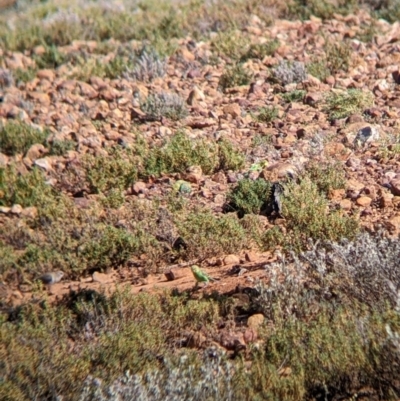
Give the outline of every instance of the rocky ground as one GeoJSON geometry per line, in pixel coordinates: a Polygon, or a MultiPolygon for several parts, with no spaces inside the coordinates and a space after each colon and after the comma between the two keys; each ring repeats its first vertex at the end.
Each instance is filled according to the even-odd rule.
{"type": "MultiPolygon", "coordinates": [[[[268,287],[276,265],[291,253],[307,250],[317,241],[351,239],[363,231],[398,238],[400,231],[400,145],[399,126],[400,96],[400,23],[376,18],[370,8],[360,6],[348,13],[291,20],[279,16],[276,7],[270,7],[272,19],[251,11],[240,25],[209,29],[206,36],[183,28],[174,34],[178,19],[158,25],[164,41],[111,38],[102,40],[83,35],[67,39],[70,25],[79,17],[70,10],[46,14],[40,26],[57,44],[31,42],[32,46],[3,33],[0,51],[0,248],[1,306],[6,310],[44,297],[57,303],[73,292],[88,290],[110,294],[123,284],[133,293],[173,290],[197,299],[213,294],[232,296],[262,283],[268,287]],[[190,265],[198,264],[218,281],[196,289],[190,265]],[[63,279],[45,289],[38,281],[42,273],[63,270],[63,279]],[[273,183],[282,184],[282,194],[275,198],[273,183]],[[241,181],[248,184],[238,196],[241,181]]],[[[27,10],[4,9],[11,34],[27,10]]],[[[259,325],[248,321],[253,334],[236,339],[245,347],[252,343],[259,325]]],[[[218,344],[237,353],[237,346],[228,347],[225,335],[218,344]]]]}

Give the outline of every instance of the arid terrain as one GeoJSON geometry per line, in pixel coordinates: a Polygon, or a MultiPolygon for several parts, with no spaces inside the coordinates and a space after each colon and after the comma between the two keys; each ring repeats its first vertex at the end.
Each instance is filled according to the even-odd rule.
{"type": "Polygon", "coordinates": [[[322,0],[281,2],[270,0],[152,2],[52,1],[0,1],[0,399],[9,400],[400,400],[400,339],[400,123],[400,4],[396,1],[335,2],[322,0]],[[216,281],[197,284],[190,268],[196,264],[216,281]]]}

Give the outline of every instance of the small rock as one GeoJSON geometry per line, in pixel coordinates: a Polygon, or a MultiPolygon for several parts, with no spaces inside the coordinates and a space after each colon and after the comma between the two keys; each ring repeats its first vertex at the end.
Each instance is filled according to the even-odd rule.
{"type": "Polygon", "coordinates": [[[236,350],[242,349],[246,347],[246,342],[245,344],[243,333],[238,332],[240,333],[225,332],[225,331],[221,333],[220,337],[220,341],[219,341],[222,346],[228,350],[236,350]]]}
{"type": "Polygon", "coordinates": [[[86,97],[89,99],[93,99],[97,97],[98,95],[97,91],[90,85],[88,83],[84,82],[79,82],[79,86],[81,90],[81,95],[86,97]]]}
{"type": "Polygon", "coordinates": [[[259,328],[263,323],[265,319],[263,314],[254,314],[248,318],[247,324],[247,328],[248,327],[256,331],[257,332],[259,328]]]}
{"type": "Polygon", "coordinates": [[[364,188],[364,184],[354,179],[349,179],[346,184],[346,188],[347,196],[352,199],[356,199],[360,194],[360,193],[364,188]]]}
{"type": "Polygon", "coordinates": [[[219,171],[212,176],[212,180],[215,182],[222,184],[226,184],[227,182],[227,178],[224,173],[223,171],[219,171]]]}
{"type": "Polygon", "coordinates": [[[32,218],[33,219],[37,217],[38,213],[37,208],[33,206],[25,208],[24,208],[21,213],[21,215],[28,218],[32,218]]]}
{"type": "Polygon", "coordinates": [[[185,180],[190,182],[193,183],[198,184],[202,181],[203,177],[203,175],[202,170],[200,166],[192,166],[188,168],[185,175],[185,180]]]}
{"type": "Polygon", "coordinates": [[[390,180],[391,190],[392,194],[396,196],[400,196],[400,181],[399,179],[395,179],[391,181],[390,180]]]}
{"type": "Polygon", "coordinates": [[[9,159],[8,156],[7,156],[2,153],[0,153],[0,168],[2,167],[6,167],[8,163],[9,159]]]}
{"type": "Polygon", "coordinates": [[[273,180],[280,179],[288,177],[295,177],[297,174],[297,169],[293,164],[284,162],[285,163],[277,163],[270,166],[263,170],[262,174],[265,180],[273,180]]]}
{"type": "Polygon", "coordinates": [[[47,69],[42,69],[44,70],[39,70],[36,75],[38,79],[43,79],[47,80],[51,82],[54,81],[55,76],[55,72],[53,70],[47,69]]]}
{"type": "Polygon", "coordinates": [[[367,207],[371,204],[372,200],[370,197],[366,196],[361,196],[356,200],[356,204],[359,206],[363,207],[367,207]]]}
{"type": "Polygon", "coordinates": [[[240,258],[237,256],[233,254],[231,254],[224,257],[223,261],[225,265],[238,264],[240,263],[240,258]]]}
{"type": "Polygon", "coordinates": [[[240,117],[241,115],[241,110],[240,106],[236,103],[231,103],[233,104],[229,104],[223,107],[223,110],[224,114],[229,115],[230,115],[234,118],[240,117]]]}
{"type": "Polygon", "coordinates": [[[245,257],[246,261],[251,262],[255,262],[257,259],[257,255],[256,253],[251,251],[247,251],[245,254],[245,257]]]}
{"type": "Polygon", "coordinates": [[[224,205],[225,203],[225,196],[221,194],[217,194],[216,196],[215,194],[214,201],[215,205],[220,206],[224,205]]]}
{"type": "Polygon", "coordinates": [[[380,206],[383,208],[388,208],[393,206],[393,201],[394,195],[386,193],[384,193],[381,198],[380,201],[380,206]]]}
{"type": "Polygon", "coordinates": [[[21,205],[17,204],[16,204],[11,207],[10,212],[11,214],[20,215],[22,213],[23,209],[21,205]]]}
{"type": "Polygon", "coordinates": [[[400,215],[395,215],[397,216],[392,217],[385,225],[392,235],[393,234],[398,234],[400,229],[400,215]]]}
{"type": "Polygon", "coordinates": [[[190,93],[187,100],[187,103],[192,106],[196,104],[199,101],[203,101],[205,100],[205,96],[203,92],[196,86],[195,86],[190,93]]]}
{"type": "Polygon", "coordinates": [[[0,206],[0,213],[7,214],[9,213],[11,209],[10,207],[0,206]]]}
{"type": "Polygon", "coordinates": [[[38,159],[47,151],[45,147],[41,144],[35,144],[30,147],[25,156],[26,157],[30,159],[32,161],[36,161],[34,160],[38,159]]]}
{"type": "Polygon", "coordinates": [[[160,126],[158,129],[158,133],[162,138],[168,136],[172,134],[172,130],[169,128],[164,126],[160,126]]]}
{"type": "Polygon", "coordinates": [[[101,284],[105,284],[113,282],[113,280],[109,275],[102,273],[98,272],[94,272],[92,276],[93,282],[97,282],[101,284]]]}
{"type": "Polygon", "coordinates": [[[46,158],[42,158],[35,160],[34,164],[39,167],[44,169],[44,170],[48,171],[52,170],[51,162],[50,161],[48,157],[44,157],[46,158]]]}
{"type": "Polygon", "coordinates": [[[164,273],[168,281],[172,281],[177,280],[181,278],[186,277],[187,275],[186,269],[183,269],[178,267],[176,268],[172,268],[167,271],[164,273]]]}
{"type": "Polygon", "coordinates": [[[137,182],[135,182],[132,187],[132,193],[135,195],[140,195],[138,194],[143,193],[147,192],[147,187],[146,183],[139,181],[137,182]]]}
{"type": "Polygon", "coordinates": [[[258,336],[257,332],[253,329],[251,328],[247,328],[249,329],[246,329],[243,335],[244,340],[246,344],[253,342],[257,340],[258,336]]]}
{"type": "Polygon", "coordinates": [[[352,204],[351,200],[347,199],[343,199],[339,204],[342,209],[345,210],[351,210],[352,206],[352,204]]]}

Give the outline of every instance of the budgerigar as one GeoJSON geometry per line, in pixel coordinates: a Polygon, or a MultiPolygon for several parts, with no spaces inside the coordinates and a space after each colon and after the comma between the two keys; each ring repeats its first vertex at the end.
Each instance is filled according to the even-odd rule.
{"type": "Polygon", "coordinates": [[[191,268],[191,270],[196,280],[196,286],[201,282],[207,283],[205,284],[208,285],[209,281],[216,281],[215,279],[211,277],[206,273],[201,270],[198,265],[193,265],[191,268]]]}

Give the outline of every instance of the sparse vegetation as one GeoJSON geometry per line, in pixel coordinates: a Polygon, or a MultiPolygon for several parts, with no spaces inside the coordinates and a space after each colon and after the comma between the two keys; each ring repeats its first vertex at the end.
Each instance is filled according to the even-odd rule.
{"type": "Polygon", "coordinates": [[[143,101],[141,105],[142,110],[146,113],[146,118],[150,120],[157,120],[163,117],[169,118],[173,120],[178,120],[186,117],[188,113],[185,102],[182,98],[177,95],[173,93],[157,93],[159,94],[149,95],[146,100],[143,101]]]}
{"type": "Polygon", "coordinates": [[[223,90],[237,86],[247,85],[251,82],[252,74],[245,69],[239,62],[233,66],[226,69],[224,73],[220,78],[219,85],[223,90]]]}
{"type": "Polygon", "coordinates": [[[226,198],[228,202],[226,208],[227,211],[237,211],[242,216],[249,213],[258,214],[260,213],[263,207],[268,202],[271,186],[271,184],[262,179],[253,180],[245,178],[239,181],[237,185],[226,198]]]}
{"type": "Polygon", "coordinates": [[[46,400],[81,401],[152,400],[234,401],[249,400],[399,400],[400,392],[398,373],[400,362],[400,289],[398,222],[398,163],[400,151],[397,116],[399,78],[395,24],[386,23],[400,15],[397,1],[267,0],[159,2],[161,1],[19,1],[0,15],[0,400],[46,400]],[[196,264],[217,281],[196,285],[190,266],[196,264]],[[63,281],[43,286],[41,275],[62,270],[63,281]],[[355,146],[373,136],[380,145],[355,146]],[[362,128],[363,119],[380,125],[362,128]]]}
{"type": "Polygon", "coordinates": [[[323,82],[331,75],[331,71],[329,69],[327,65],[326,59],[319,60],[316,58],[311,62],[307,65],[307,69],[308,73],[317,78],[321,81],[323,82]]]}
{"type": "Polygon", "coordinates": [[[271,106],[273,107],[263,107],[259,108],[257,113],[253,114],[252,115],[255,120],[259,122],[262,122],[267,123],[272,121],[278,117],[279,115],[279,111],[277,107],[275,106],[271,106]]]}
{"type": "Polygon", "coordinates": [[[306,93],[306,91],[302,90],[296,90],[282,94],[282,97],[284,101],[289,103],[294,102],[298,102],[302,101],[306,93]]]}
{"type": "Polygon", "coordinates": [[[0,205],[9,206],[16,204],[26,207],[31,206],[36,206],[43,199],[49,196],[52,196],[52,188],[46,183],[43,175],[38,168],[36,168],[24,175],[17,172],[16,168],[12,165],[0,169],[0,205]]]}
{"type": "Polygon", "coordinates": [[[22,121],[12,121],[12,120],[0,126],[0,151],[5,154],[9,155],[22,154],[26,153],[33,144],[45,144],[47,138],[50,132],[47,129],[41,130],[30,125],[22,121]]]}
{"type": "Polygon", "coordinates": [[[318,185],[305,176],[299,183],[288,183],[285,188],[283,204],[283,214],[287,221],[285,235],[280,228],[275,228],[266,232],[265,237],[266,245],[269,246],[278,244],[293,250],[297,251],[306,249],[309,238],[316,240],[320,239],[325,240],[337,241],[342,238],[346,238],[350,240],[358,233],[358,222],[356,218],[347,216],[342,210],[330,210],[328,206],[328,201],[324,194],[320,192],[318,185]]]}
{"type": "Polygon", "coordinates": [[[325,46],[326,58],[326,63],[332,75],[340,71],[348,71],[350,65],[351,55],[351,50],[349,44],[345,42],[341,43],[332,43],[328,41],[325,46]]]}
{"type": "Polygon", "coordinates": [[[357,113],[361,113],[367,108],[373,106],[373,97],[372,93],[364,91],[357,89],[350,89],[345,92],[331,92],[325,97],[326,105],[324,110],[328,113],[330,119],[339,119],[347,117],[352,114],[357,113]]]}
{"type": "Polygon", "coordinates": [[[272,56],[278,48],[280,44],[279,40],[275,39],[274,39],[265,43],[259,44],[254,44],[250,45],[249,49],[241,56],[241,60],[244,61],[248,59],[253,59],[251,58],[262,60],[267,56],[272,56]]]}
{"type": "Polygon", "coordinates": [[[126,69],[126,71],[123,75],[124,77],[133,78],[139,81],[147,82],[146,81],[152,82],[156,78],[164,76],[166,71],[166,61],[160,57],[156,51],[154,50],[143,48],[136,61],[134,66],[126,69]]]}
{"type": "Polygon", "coordinates": [[[307,75],[304,63],[295,61],[293,62],[282,61],[273,71],[273,78],[283,85],[294,83],[299,83],[303,81],[307,78],[307,75]]]}

